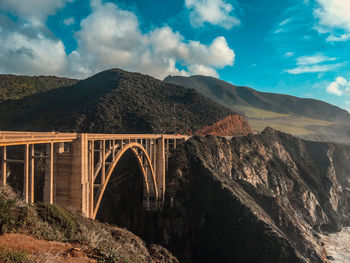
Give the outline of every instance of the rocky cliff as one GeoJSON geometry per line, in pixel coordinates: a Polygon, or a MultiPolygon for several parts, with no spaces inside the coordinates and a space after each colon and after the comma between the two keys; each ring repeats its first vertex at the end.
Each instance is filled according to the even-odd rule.
{"type": "Polygon", "coordinates": [[[307,141],[267,128],[260,134],[232,138],[231,140],[214,136],[202,137],[193,137],[172,154],[167,181],[166,203],[162,212],[146,216],[136,212],[130,213],[135,215],[136,220],[134,224],[128,222],[127,227],[150,242],[160,243],[171,251],[183,262],[323,262],[321,244],[318,233],[336,231],[350,223],[350,147],[345,145],[307,141]]]}

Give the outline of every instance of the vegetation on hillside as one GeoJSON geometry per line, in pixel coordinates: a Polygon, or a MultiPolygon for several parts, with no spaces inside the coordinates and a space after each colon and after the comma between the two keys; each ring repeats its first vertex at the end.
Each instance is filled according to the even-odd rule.
{"type": "MultiPolygon", "coordinates": [[[[19,233],[32,236],[37,239],[40,239],[78,244],[80,250],[91,259],[100,262],[160,262],[178,263],[177,259],[166,250],[156,245],[151,245],[148,249],[143,241],[129,231],[88,219],[76,213],[70,212],[57,206],[44,203],[38,203],[32,206],[27,204],[16,194],[8,187],[4,188],[0,186],[0,241],[2,235],[9,233],[19,233]]],[[[38,255],[24,251],[11,249],[5,246],[0,246],[0,262],[22,262],[24,263],[37,262],[37,257],[42,257],[42,255],[38,255]]]]}
{"type": "Polygon", "coordinates": [[[0,116],[0,129],[29,130],[35,130],[39,131],[48,130],[114,133],[190,133],[205,126],[210,125],[233,113],[231,110],[213,101],[194,90],[163,82],[149,76],[136,73],[132,73],[117,69],[102,72],[82,81],[71,87],[58,89],[29,97],[16,101],[7,102],[0,105],[0,111],[7,113],[0,116]]]}
{"type": "Polygon", "coordinates": [[[21,98],[55,89],[68,86],[75,84],[79,80],[58,77],[52,76],[36,76],[32,77],[28,76],[6,75],[0,75],[0,101],[15,100],[21,99],[21,98]]]}

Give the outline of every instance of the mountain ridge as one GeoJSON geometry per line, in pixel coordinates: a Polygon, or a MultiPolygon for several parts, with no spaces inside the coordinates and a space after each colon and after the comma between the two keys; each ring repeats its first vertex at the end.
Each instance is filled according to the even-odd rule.
{"type": "Polygon", "coordinates": [[[96,74],[71,86],[48,91],[20,99],[16,101],[10,101],[0,104],[0,110],[7,113],[0,116],[0,128],[4,130],[14,129],[21,130],[32,130],[41,131],[45,130],[116,133],[180,133],[189,134],[205,126],[211,125],[229,115],[236,113],[204,96],[195,90],[164,82],[140,73],[133,73],[118,69],[110,69],[96,74]]]}
{"type": "MultiPolygon", "coordinates": [[[[309,98],[302,98],[286,94],[275,93],[265,92],[261,92],[249,87],[243,86],[239,86],[231,84],[223,80],[217,79],[213,77],[207,76],[197,75],[188,77],[176,76],[168,76],[163,81],[177,84],[181,84],[188,88],[191,83],[193,88],[206,94],[213,98],[212,94],[208,94],[204,89],[209,89],[213,92],[214,89],[220,89],[220,92],[228,92],[230,88],[240,95],[236,100],[240,100],[242,104],[247,104],[252,106],[259,107],[258,102],[244,100],[244,96],[243,91],[249,91],[255,95],[259,95],[275,97],[286,98],[299,102],[306,102],[317,103],[321,104],[330,108],[334,111],[339,111],[339,114],[341,114],[350,121],[350,113],[343,109],[339,107],[323,101],[315,99],[309,98]],[[203,87],[199,87],[200,84],[203,87]]],[[[279,105],[275,106],[271,105],[271,109],[275,108],[276,112],[281,113],[291,113],[295,114],[298,112],[294,109],[285,108],[289,105],[283,105],[283,108],[279,105]]],[[[315,113],[311,113],[309,117],[316,117],[315,113]]],[[[217,100],[221,99],[220,95],[216,93],[217,100]]],[[[233,107],[229,102],[226,106],[233,107]]],[[[265,97],[268,101],[271,98],[265,97]]],[[[262,108],[260,109],[269,110],[266,108],[262,108]]],[[[322,118],[320,119],[327,120],[331,120],[322,118]]],[[[220,102],[223,104],[225,102],[220,102]]]]}
{"type": "Polygon", "coordinates": [[[341,142],[350,143],[349,137],[350,133],[350,114],[345,110],[331,104],[318,100],[306,98],[299,98],[294,96],[275,93],[260,92],[248,87],[236,86],[222,80],[211,77],[198,75],[190,77],[174,76],[169,76],[164,79],[165,82],[173,83],[184,86],[188,88],[193,88],[217,102],[245,116],[248,120],[253,130],[261,132],[267,125],[281,131],[310,140],[315,140],[341,142]]]}

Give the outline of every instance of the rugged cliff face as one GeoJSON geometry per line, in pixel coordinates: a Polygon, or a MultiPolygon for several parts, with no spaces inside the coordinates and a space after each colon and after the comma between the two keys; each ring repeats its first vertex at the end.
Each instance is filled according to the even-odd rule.
{"type": "Polygon", "coordinates": [[[322,249],[317,232],[335,231],[350,223],[350,146],[307,141],[267,128],[260,134],[238,137],[228,140],[214,136],[192,138],[173,154],[167,179],[167,201],[163,211],[148,218],[147,231],[137,226],[127,226],[147,240],[160,243],[172,251],[183,262],[322,262],[322,249]]]}

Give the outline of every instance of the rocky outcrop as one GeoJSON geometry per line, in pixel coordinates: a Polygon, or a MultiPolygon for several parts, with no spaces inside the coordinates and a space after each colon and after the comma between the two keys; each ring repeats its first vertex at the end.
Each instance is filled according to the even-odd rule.
{"type": "Polygon", "coordinates": [[[317,233],[335,231],[350,223],[350,194],[350,146],[305,141],[269,128],[259,134],[232,138],[232,140],[213,136],[205,137],[193,137],[178,151],[174,152],[167,177],[167,202],[162,212],[153,219],[152,237],[143,236],[168,248],[183,262],[322,262],[322,247],[317,233]]]}
{"type": "Polygon", "coordinates": [[[210,126],[206,126],[195,132],[196,135],[200,135],[203,136],[207,135],[226,136],[244,136],[249,134],[253,132],[248,122],[242,115],[238,114],[232,114],[222,119],[210,126]]]}

